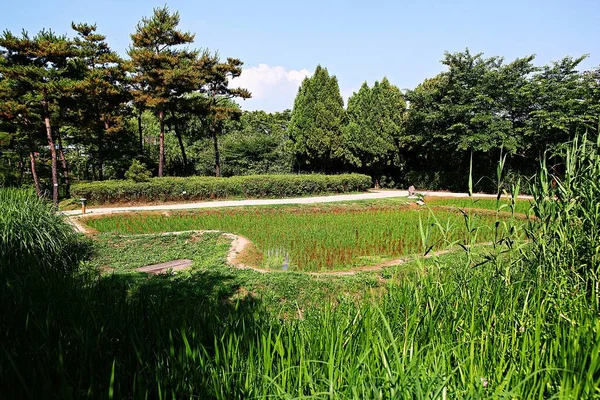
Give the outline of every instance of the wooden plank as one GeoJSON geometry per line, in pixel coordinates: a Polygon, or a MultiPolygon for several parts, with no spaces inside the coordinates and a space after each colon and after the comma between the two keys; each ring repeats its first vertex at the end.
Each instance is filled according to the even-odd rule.
{"type": "Polygon", "coordinates": [[[177,271],[182,270],[191,266],[194,261],[187,259],[181,259],[179,260],[175,260],[163,263],[150,265],[142,267],[136,269],[136,271],[143,272],[151,274],[156,274],[165,273],[169,271],[177,271]]]}

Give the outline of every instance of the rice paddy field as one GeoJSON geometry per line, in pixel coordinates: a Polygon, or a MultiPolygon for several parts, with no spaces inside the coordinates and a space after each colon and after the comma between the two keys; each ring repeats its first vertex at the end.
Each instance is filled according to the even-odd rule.
{"type": "MultiPolygon", "coordinates": [[[[260,207],[161,214],[140,213],[90,218],[84,221],[92,228],[102,233],[135,234],[186,231],[191,230],[217,230],[241,235],[249,239],[256,246],[243,257],[243,261],[253,266],[302,271],[328,271],[373,265],[400,257],[440,250],[456,244],[466,245],[494,240],[497,217],[495,213],[474,211],[461,212],[449,201],[437,200],[432,208],[418,206],[408,203],[381,202],[373,204],[345,204],[325,206],[310,206],[260,207]]],[[[463,202],[455,205],[464,211],[465,205],[473,207],[484,206],[496,201],[468,203],[463,202]]],[[[511,214],[502,214],[500,218],[509,218],[511,214]]]]}

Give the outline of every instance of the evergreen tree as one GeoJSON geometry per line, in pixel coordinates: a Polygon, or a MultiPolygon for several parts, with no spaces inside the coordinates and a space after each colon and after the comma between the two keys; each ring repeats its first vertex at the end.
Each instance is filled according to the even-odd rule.
{"type": "Polygon", "coordinates": [[[98,168],[98,180],[104,180],[103,174],[107,136],[125,132],[126,103],[131,99],[126,84],[127,79],[125,63],[115,52],[111,50],[105,40],[106,36],[96,33],[96,25],[80,24],[72,24],[72,28],[78,33],[75,43],[79,52],[79,60],[85,67],[84,79],[77,86],[78,118],[77,122],[89,131],[98,168]]]}
{"type": "Polygon", "coordinates": [[[215,161],[215,173],[216,177],[221,177],[221,167],[220,154],[218,142],[218,137],[222,132],[224,123],[229,120],[239,118],[241,114],[241,110],[237,104],[231,100],[238,98],[246,99],[251,97],[251,93],[247,90],[242,88],[230,88],[229,85],[230,80],[241,75],[243,62],[238,59],[233,58],[229,58],[223,63],[218,60],[218,55],[216,55],[210,60],[206,74],[206,82],[203,90],[207,95],[208,99],[207,106],[207,115],[206,120],[210,136],[213,142],[215,161]]]}
{"type": "Polygon", "coordinates": [[[348,124],[343,128],[346,158],[364,172],[372,176],[376,186],[380,186],[380,178],[386,169],[391,167],[402,143],[402,138],[404,115],[406,106],[401,91],[385,78],[380,82],[376,82],[371,90],[365,82],[357,93],[353,94],[348,101],[347,116],[348,124]]]}
{"type": "Polygon", "coordinates": [[[180,19],[178,11],[171,14],[167,6],[154,9],[152,18],[143,18],[136,28],[136,32],[131,35],[132,45],[128,52],[135,72],[132,78],[134,86],[133,94],[137,102],[145,108],[153,110],[159,119],[160,127],[158,176],[162,178],[164,167],[164,146],[165,120],[167,112],[172,108],[171,104],[175,99],[200,88],[201,84],[203,62],[199,62],[200,51],[177,47],[194,42],[194,35],[188,32],[183,32],[177,29],[180,19]]]}
{"type": "Polygon", "coordinates": [[[4,96],[17,101],[21,105],[12,110],[13,118],[19,118],[21,126],[28,126],[25,130],[29,132],[35,131],[40,121],[44,129],[51,157],[52,197],[54,206],[58,206],[59,184],[57,166],[57,145],[51,121],[56,111],[58,101],[72,92],[75,80],[80,76],[77,65],[72,61],[77,54],[72,42],[64,36],[57,36],[51,31],[42,30],[39,34],[31,38],[24,32],[20,38],[7,31],[0,38],[0,48],[5,49],[1,52],[3,60],[1,64],[0,74],[7,83],[4,87],[4,96]],[[37,120],[29,119],[35,116],[37,120]],[[22,112],[15,112],[19,108],[22,112]]]}
{"type": "Polygon", "coordinates": [[[183,167],[183,175],[191,174],[190,165],[184,143],[184,136],[187,132],[186,123],[192,117],[204,117],[208,111],[208,102],[206,97],[198,93],[195,93],[190,95],[186,95],[176,99],[170,103],[169,117],[167,123],[170,129],[174,132],[177,139],[181,155],[183,167]]]}
{"type": "MultiPolygon", "coordinates": [[[[9,148],[15,148],[17,143],[21,144],[29,160],[29,167],[32,176],[34,187],[38,196],[42,197],[42,191],[37,172],[37,158],[39,143],[40,124],[41,118],[37,111],[36,107],[28,104],[26,98],[27,93],[19,90],[14,85],[19,82],[8,78],[11,68],[15,68],[15,66],[9,66],[8,61],[4,54],[0,58],[0,124],[0,133],[5,151],[9,148]]],[[[6,174],[11,173],[6,170],[6,174]]]]}
{"type": "Polygon", "coordinates": [[[289,129],[289,134],[293,149],[299,163],[307,166],[313,170],[319,170],[325,172],[331,172],[336,167],[335,162],[340,161],[343,156],[343,145],[341,131],[344,121],[345,113],[337,79],[335,76],[330,76],[327,69],[318,65],[313,76],[304,80],[300,87],[294,103],[289,129]]]}

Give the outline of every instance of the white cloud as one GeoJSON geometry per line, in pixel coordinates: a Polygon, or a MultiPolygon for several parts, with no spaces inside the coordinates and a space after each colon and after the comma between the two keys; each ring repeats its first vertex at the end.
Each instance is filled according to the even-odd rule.
{"type": "Polygon", "coordinates": [[[281,66],[270,66],[266,64],[260,64],[256,66],[243,69],[241,75],[230,82],[230,87],[235,88],[239,87],[248,89],[252,94],[252,98],[244,101],[240,101],[242,108],[250,110],[281,111],[288,108],[292,108],[294,99],[298,89],[304,78],[312,75],[307,69],[297,70],[288,70],[281,66]]]}

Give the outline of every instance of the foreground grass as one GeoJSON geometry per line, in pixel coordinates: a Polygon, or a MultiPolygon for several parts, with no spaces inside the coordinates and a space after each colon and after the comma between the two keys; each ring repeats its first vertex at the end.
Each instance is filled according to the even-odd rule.
{"type": "MultiPolygon", "coordinates": [[[[99,235],[96,255],[88,266],[94,268],[109,262],[117,268],[100,279],[103,284],[113,288],[116,282],[127,295],[129,304],[139,304],[145,297],[168,293],[169,300],[157,312],[175,304],[181,308],[168,311],[178,315],[194,303],[216,310],[228,328],[215,346],[204,343],[193,328],[172,332],[170,353],[160,355],[159,371],[164,387],[180,381],[175,393],[198,393],[217,398],[248,398],[304,396],[344,398],[411,397],[417,392],[431,397],[513,397],[526,398],[556,394],[565,398],[598,396],[597,385],[600,381],[600,323],[584,293],[572,293],[568,299],[557,297],[555,289],[522,274],[516,283],[508,285],[495,277],[490,267],[476,267],[489,249],[470,255],[460,252],[413,262],[376,273],[364,273],[350,277],[317,277],[300,273],[263,274],[232,269],[223,263],[226,247],[217,233],[203,235],[139,236],[99,235]],[[131,268],[164,260],[164,252],[170,257],[192,258],[195,263],[190,271],[182,274],[149,277],[131,272],[131,268]],[[248,304],[259,304],[278,318],[256,332],[262,314],[248,304]],[[192,365],[204,365],[202,372],[195,370],[192,365]],[[250,323],[243,315],[258,319],[250,323]]],[[[165,322],[154,320],[145,322],[157,329],[165,322]]],[[[115,372],[128,376],[124,364],[115,372]]],[[[156,393],[141,388],[139,394],[156,393]]],[[[144,364],[156,370],[157,364],[144,364]]]]}
{"type": "MultiPolygon", "coordinates": [[[[306,292],[317,286],[318,278],[298,273],[264,275],[225,267],[222,258],[225,247],[218,235],[187,239],[189,247],[177,242],[179,238],[142,237],[139,251],[118,244],[131,238],[102,236],[95,255],[76,275],[72,269],[80,265],[72,254],[82,254],[58,239],[46,247],[45,234],[72,242],[72,230],[40,202],[9,193],[0,201],[0,231],[8,238],[1,253],[0,388],[4,398],[185,398],[196,399],[303,398],[449,398],[600,399],[600,302],[598,294],[600,270],[600,212],[598,208],[600,167],[600,141],[573,145],[566,151],[564,177],[554,186],[545,165],[533,190],[535,217],[526,226],[499,219],[491,246],[465,247],[461,253],[425,260],[374,275],[381,284],[374,291],[364,290],[356,302],[356,292],[336,302],[324,300],[299,312],[277,312],[277,299],[264,300],[270,289],[289,302],[302,291],[287,291],[282,279],[306,292]],[[168,256],[188,255],[200,262],[184,274],[148,277],[129,272],[136,264],[164,256],[150,250],[159,240],[172,240],[168,256]],[[114,272],[98,276],[97,270],[117,248],[121,259],[131,257],[132,263],[116,264],[114,272]],[[27,241],[11,240],[14,231],[27,241]],[[518,240],[523,229],[530,242],[518,240]],[[28,202],[27,210],[18,209],[24,199],[28,202]],[[258,295],[244,295],[254,287],[258,295]],[[155,255],[144,258],[142,252],[155,255]]],[[[465,225],[473,228],[467,213],[465,225]]]]}
{"type": "MultiPolygon", "coordinates": [[[[537,280],[535,273],[515,273],[513,284],[497,276],[491,266],[477,266],[488,250],[475,255],[462,252],[415,262],[378,273],[322,278],[299,273],[264,274],[232,269],[223,264],[225,249],[217,234],[207,234],[203,238],[139,236],[114,258],[133,260],[63,298],[50,308],[49,329],[61,328],[61,335],[49,337],[35,328],[26,330],[24,338],[50,340],[51,345],[34,355],[41,360],[62,360],[61,375],[39,375],[23,379],[32,389],[53,381],[52,390],[65,388],[60,397],[79,397],[91,392],[95,398],[111,392],[116,397],[237,398],[280,398],[299,397],[322,398],[483,398],[537,398],[541,397],[592,398],[599,395],[600,371],[600,323],[594,298],[579,290],[558,284],[561,279],[537,280]],[[151,277],[130,272],[136,265],[161,260],[161,250],[150,251],[157,243],[168,244],[165,250],[173,256],[190,257],[199,262],[187,273],[151,277]],[[91,342],[103,352],[88,351],[91,342]]],[[[101,267],[110,253],[128,238],[103,234],[88,268],[101,267]]],[[[509,253],[504,262],[516,261],[509,253]]]]}

